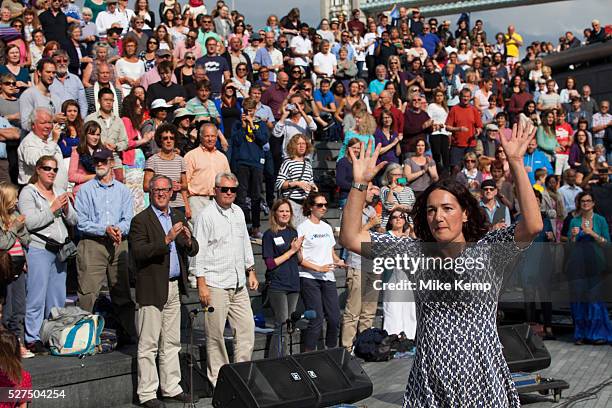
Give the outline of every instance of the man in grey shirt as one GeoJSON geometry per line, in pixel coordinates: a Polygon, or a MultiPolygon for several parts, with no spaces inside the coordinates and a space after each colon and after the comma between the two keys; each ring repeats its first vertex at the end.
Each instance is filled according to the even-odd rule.
{"type": "Polygon", "coordinates": [[[55,79],[56,73],[56,64],[50,59],[44,58],[39,61],[37,67],[37,71],[40,79],[36,85],[25,90],[19,99],[19,103],[21,115],[21,128],[27,131],[31,131],[30,117],[35,108],[42,107],[49,109],[55,116],[54,120],[61,123],[65,121],[65,117],[61,112],[62,101],[58,96],[52,95],[49,88],[55,79]]]}

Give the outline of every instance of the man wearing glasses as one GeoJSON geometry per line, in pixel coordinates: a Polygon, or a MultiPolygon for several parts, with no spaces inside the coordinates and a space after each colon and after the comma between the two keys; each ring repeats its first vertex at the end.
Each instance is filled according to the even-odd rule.
{"type": "Polygon", "coordinates": [[[47,42],[52,41],[56,41],[64,45],[68,40],[67,32],[68,26],[67,16],[62,12],[61,7],[62,3],[61,0],[51,0],[50,8],[39,15],[39,19],[47,42]]]}
{"type": "Polygon", "coordinates": [[[123,184],[114,179],[113,165],[114,167],[113,152],[104,147],[93,152],[93,159],[96,174],[95,178],[83,184],[76,195],[75,203],[78,219],[77,228],[83,236],[77,247],[78,292],[78,306],[91,313],[103,283],[107,280],[114,311],[121,325],[118,331],[118,342],[123,345],[134,343],[136,333],[134,321],[135,305],[131,298],[128,271],[128,246],[127,237],[133,215],[133,199],[130,190],[123,184]]]}
{"type": "Polygon", "coordinates": [[[185,295],[187,286],[187,256],[195,256],[199,249],[198,243],[192,236],[183,213],[170,208],[170,203],[173,193],[172,180],[166,176],[156,175],[149,182],[150,199],[151,205],[132,219],[129,236],[131,254],[137,265],[136,282],[136,300],[139,305],[137,315],[138,345],[138,386],[137,391],[141,405],[148,407],[163,406],[157,399],[157,389],[161,385],[162,395],[166,398],[182,402],[189,402],[191,396],[183,391],[179,383],[181,379],[179,362],[181,317],[180,308],[180,294],[185,295]],[[159,355],[159,377],[155,359],[159,355]]]}
{"type": "Polygon", "coordinates": [[[481,185],[482,196],[479,205],[484,209],[490,229],[498,229],[508,227],[511,223],[510,209],[498,200],[498,193],[497,186],[494,180],[490,179],[484,181],[481,185]]]}
{"type": "Polygon", "coordinates": [[[198,35],[197,41],[202,49],[203,55],[207,55],[206,43],[209,38],[214,38],[217,42],[221,42],[221,37],[212,30],[214,29],[213,18],[209,15],[205,15],[201,21],[201,26],[198,35]]]}
{"type": "Polygon", "coordinates": [[[202,49],[200,45],[197,41],[198,35],[198,30],[191,27],[184,41],[180,41],[176,43],[173,53],[174,57],[177,62],[177,68],[185,64],[185,60],[188,53],[192,54],[194,56],[194,60],[199,58],[203,56],[202,49]]]}
{"type": "Polygon", "coordinates": [[[81,117],[84,119],[87,115],[88,107],[84,88],[82,83],[78,76],[70,73],[68,68],[70,63],[68,54],[65,50],[61,49],[54,52],[52,58],[56,65],[56,76],[49,89],[52,95],[58,99],[63,101],[71,99],[76,101],[79,104],[81,117]]]}
{"type": "Polygon", "coordinates": [[[238,189],[238,179],[233,173],[221,172],[215,176],[214,201],[200,213],[195,222],[193,237],[201,244],[200,250],[191,263],[190,271],[196,275],[200,302],[205,306],[214,306],[215,313],[206,313],[204,317],[207,334],[206,348],[207,354],[207,372],[209,380],[215,387],[220,367],[229,363],[223,333],[227,319],[235,332],[234,362],[242,362],[251,360],[254,343],[254,320],[248,290],[256,290],[258,286],[254,263],[254,259],[243,211],[234,203],[238,189]]]}

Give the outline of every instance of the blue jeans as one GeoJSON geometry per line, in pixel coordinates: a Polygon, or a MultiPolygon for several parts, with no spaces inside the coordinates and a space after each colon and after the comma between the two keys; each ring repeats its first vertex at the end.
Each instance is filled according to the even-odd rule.
{"type": "Polygon", "coordinates": [[[327,322],[325,344],[327,348],[333,348],[337,346],[339,336],[340,316],[339,301],[336,286],[336,282],[319,280],[315,279],[301,278],[301,293],[304,305],[306,310],[314,310],[316,313],[316,318],[309,321],[307,329],[304,335],[304,345],[305,351],[311,351],[316,350],[317,342],[320,336],[324,317],[327,322]]]}
{"type": "Polygon", "coordinates": [[[58,262],[57,255],[44,249],[31,246],[26,255],[26,259],[28,264],[27,283],[25,329],[25,339],[26,343],[30,343],[40,339],[39,333],[44,319],[48,317],[53,307],[64,307],[66,299],[66,262],[58,262]]]}

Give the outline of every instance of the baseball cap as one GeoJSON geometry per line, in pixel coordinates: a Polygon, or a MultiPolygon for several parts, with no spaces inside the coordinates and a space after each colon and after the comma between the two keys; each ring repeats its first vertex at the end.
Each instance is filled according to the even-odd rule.
{"type": "Polygon", "coordinates": [[[496,182],[495,181],[491,179],[486,179],[488,180],[483,181],[481,185],[481,189],[487,188],[488,187],[497,188],[496,182]]]}
{"type": "Polygon", "coordinates": [[[171,55],[171,52],[167,49],[158,49],[155,54],[157,57],[168,56],[166,55],[171,55]]]}
{"type": "Polygon", "coordinates": [[[486,129],[489,131],[499,131],[499,129],[497,125],[492,123],[486,126],[486,129]]]}
{"type": "Polygon", "coordinates": [[[112,151],[106,148],[100,148],[95,151],[92,156],[94,160],[103,161],[105,161],[113,157],[113,155],[112,151]]]}

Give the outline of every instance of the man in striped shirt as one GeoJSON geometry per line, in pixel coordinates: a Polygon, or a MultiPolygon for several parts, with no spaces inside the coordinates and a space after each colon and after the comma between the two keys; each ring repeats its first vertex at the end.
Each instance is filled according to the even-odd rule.
{"type": "Polygon", "coordinates": [[[214,199],[211,204],[204,209],[195,221],[193,237],[201,244],[200,250],[191,263],[190,272],[196,275],[200,302],[205,306],[214,306],[214,313],[206,313],[204,317],[207,334],[206,348],[207,354],[207,376],[215,387],[220,367],[229,362],[223,334],[227,319],[235,331],[234,362],[250,361],[254,345],[254,320],[248,290],[256,290],[258,286],[255,270],[253,254],[243,211],[234,203],[238,187],[237,177],[229,172],[221,172],[215,176],[214,199]]]}

